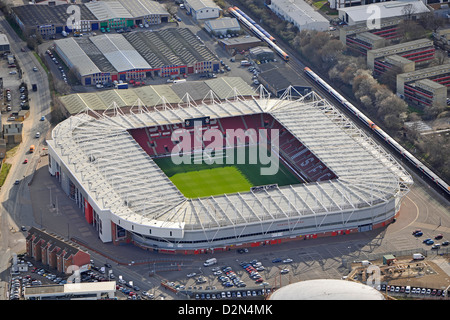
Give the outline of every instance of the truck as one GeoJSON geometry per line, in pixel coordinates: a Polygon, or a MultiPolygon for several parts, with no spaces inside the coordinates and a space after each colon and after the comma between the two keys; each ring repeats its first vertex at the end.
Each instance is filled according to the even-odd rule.
{"type": "Polygon", "coordinates": [[[31,153],[33,153],[35,150],[35,146],[33,145],[31,145],[29,151],[31,153]]]}
{"type": "Polygon", "coordinates": [[[425,256],[420,253],[414,253],[413,256],[413,260],[421,260],[425,259],[425,256]]]}
{"type": "Polygon", "coordinates": [[[216,258],[212,258],[210,259],[209,259],[204,262],[204,266],[206,267],[211,266],[217,263],[217,259],[216,258]]]}
{"type": "Polygon", "coordinates": [[[116,89],[128,89],[128,83],[119,83],[115,85],[116,89]]]}
{"type": "Polygon", "coordinates": [[[186,82],[186,79],[177,79],[179,80],[174,80],[173,82],[174,84],[179,83],[186,82]]]}

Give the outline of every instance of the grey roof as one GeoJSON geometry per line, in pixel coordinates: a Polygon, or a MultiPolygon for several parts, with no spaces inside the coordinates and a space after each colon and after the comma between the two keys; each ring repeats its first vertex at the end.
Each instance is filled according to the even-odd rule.
{"type": "MultiPolygon", "coordinates": [[[[62,4],[57,6],[39,5],[26,5],[14,7],[13,6],[12,10],[19,18],[22,23],[27,26],[36,26],[52,24],[57,25],[66,24],[68,16],[67,11],[69,4],[62,4]]],[[[90,21],[96,21],[96,16],[92,14],[90,10],[83,4],[79,4],[78,7],[80,8],[81,20],[90,21]]]]}
{"type": "Polygon", "coordinates": [[[197,62],[206,61],[218,61],[217,57],[187,28],[171,28],[158,31],[148,31],[127,33],[123,35],[131,44],[139,54],[143,56],[146,61],[154,68],[171,65],[191,65],[197,62]]]}
{"type": "MultiPolygon", "coordinates": [[[[424,3],[420,0],[405,1],[399,0],[401,1],[392,1],[377,3],[373,3],[369,6],[377,6],[379,10],[378,15],[379,13],[380,18],[386,18],[404,16],[405,14],[405,7],[411,4],[412,8],[410,12],[414,14],[418,14],[425,13],[430,11],[424,3]]],[[[342,12],[348,15],[351,20],[356,23],[360,22],[364,22],[368,21],[371,17],[372,11],[368,10],[368,5],[364,5],[360,6],[355,6],[337,9],[340,13],[342,12]]]]}
{"type": "Polygon", "coordinates": [[[68,58],[73,65],[77,67],[80,76],[84,76],[94,74],[102,72],[93,61],[89,58],[85,52],[79,45],[74,38],[70,37],[59,40],[56,40],[55,43],[56,47],[68,58]]]}
{"type": "Polygon", "coordinates": [[[272,0],[270,5],[267,6],[275,12],[279,12],[283,16],[285,20],[290,21],[300,29],[309,29],[323,31],[328,29],[329,25],[329,21],[320,13],[314,9],[314,7],[307,3],[303,0],[272,0]]]}
{"type": "Polygon", "coordinates": [[[145,60],[133,47],[121,34],[105,34],[103,35],[90,37],[91,40],[118,72],[121,72],[136,69],[151,69],[151,67],[145,60]]]}
{"type": "Polygon", "coordinates": [[[188,5],[189,6],[194,10],[196,11],[201,10],[207,8],[212,8],[216,9],[221,10],[220,7],[215,4],[214,1],[210,0],[185,0],[188,5]]]}
{"type": "Polygon", "coordinates": [[[134,18],[123,5],[118,1],[93,1],[85,4],[85,5],[92,13],[99,20],[106,20],[120,18],[134,18]]]}
{"type": "Polygon", "coordinates": [[[10,43],[6,34],[0,34],[0,45],[9,45],[10,43]]]}
{"type": "MultiPolygon", "coordinates": [[[[169,15],[169,14],[163,5],[162,5],[156,1],[150,0],[117,0],[134,18],[157,14],[160,15],[169,15]]],[[[113,0],[102,0],[109,2],[113,0]]]]}
{"type": "Polygon", "coordinates": [[[210,20],[206,20],[205,25],[208,25],[211,30],[224,29],[231,29],[240,28],[239,22],[238,22],[236,18],[227,17],[223,18],[210,20]]]}

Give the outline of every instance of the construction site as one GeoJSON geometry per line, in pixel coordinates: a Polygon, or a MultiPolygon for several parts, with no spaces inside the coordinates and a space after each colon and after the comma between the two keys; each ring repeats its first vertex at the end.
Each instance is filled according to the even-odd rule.
{"type": "Polygon", "coordinates": [[[450,281],[450,275],[446,270],[450,265],[450,261],[448,257],[443,255],[438,258],[431,259],[415,260],[410,256],[396,257],[392,255],[385,255],[382,259],[373,261],[361,261],[352,263],[352,270],[346,279],[352,281],[360,282],[366,284],[372,283],[390,299],[449,299],[450,281]]]}

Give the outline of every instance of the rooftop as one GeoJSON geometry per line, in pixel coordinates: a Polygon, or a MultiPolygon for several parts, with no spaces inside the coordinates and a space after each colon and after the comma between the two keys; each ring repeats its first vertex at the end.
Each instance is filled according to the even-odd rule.
{"type": "Polygon", "coordinates": [[[418,39],[420,40],[416,40],[402,43],[381,48],[370,50],[369,52],[377,57],[378,56],[382,56],[388,54],[397,54],[426,47],[433,46],[433,41],[429,39],[418,39]]]}
{"type": "MultiPolygon", "coordinates": [[[[68,17],[67,11],[70,4],[62,4],[57,6],[39,5],[27,5],[12,7],[12,10],[26,26],[34,26],[50,25],[52,24],[57,25],[66,24],[68,17]]],[[[97,20],[96,16],[91,13],[84,4],[79,4],[81,5],[76,5],[80,8],[81,20],[93,21],[97,20]]]]}
{"type": "Polygon", "coordinates": [[[121,6],[127,10],[131,16],[135,18],[140,17],[151,15],[169,15],[169,14],[162,4],[156,1],[150,0],[102,0],[108,2],[119,2],[121,6]]]}
{"type": "Polygon", "coordinates": [[[369,6],[377,6],[379,9],[379,14],[382,19],[395,17],[404,16],[406,12],[411,12],[411,14],[418,14],[425,13],[430,11],[424,3],[420,0],[399,0],[397,1],[392,1],[376,3],[373,3],[369,5],[353,6],[352,7],[340,8],[337,10],[341,13],[344,13],[348,15],[350,20],[356,23],[361,22],[365,22],[370,20],[373,13],[371,10],[368,10],[369,6]],[[411,10],[404,9],[411,5],[411,10]]]}
{"type": "Polygon", "coordinates": [[[132,14],[123,6],[121,2],[117,1],[92,1],[84,4],[98,20],[107,20],[125,18],[133,18],[132,14]]]}
{"type": "Polygon", "coordinates": [[[145,60],[154,68],[160,68],[164,66],[173,66],[192,65],[197,62],[208,61],[218,61],[217,57],[187,28],[169,28],[158,31],[152,31],[148,30],[140,32],[127,33],[123,36],[145,60]]]}
{"type": "Polygon", "coordinates": [[[122,34],[106,34],[102,35],[89,37],[90,39],[116,70],[120,72],[136,69],[150,69],[152,68],[145,60],[126,39],[122,34]]]}
{"type": "Polygon", "coordinates": [[[209,25],[212,30],[221,29],[229,29],[240,28],[240,24],[236,18],[227,17],[223,17],[225,18],[222,18],[210,20],[205,21],[205,25],[209,25]]]}
{"type": "Polygon", "coordinates": [[[78,70],[81,76],[84,76],[92,74],[100,73],[101,71],[97,66],[80,46],[78,42],[72,37],[61,39],[55,41],[56,47],[65,55],[78,70]]]}
{"type": "Polygon", "coordinates": [[[322,31],[328,30],[329,25],[329,21],[317,11],[309,4],[302,0],[272,0],[271,5],[267,6],[275,12],[283,13],[288,20],[292,22],[300,28],[311,29],[322,31]]]}
{"type": "Polygon", "coordinates": [[[186,0],[186,2],[190,7],[196,11],[201,10],[205,8],[212,8],[216,9],[221,10],[219,6],[216,5],[214,1],[210,0],[186,0]]]}

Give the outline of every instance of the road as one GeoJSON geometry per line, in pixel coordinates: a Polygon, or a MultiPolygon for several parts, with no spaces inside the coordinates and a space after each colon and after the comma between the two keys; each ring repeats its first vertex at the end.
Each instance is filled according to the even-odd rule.
{"type": "MultiPolygon", "coordinates": [[[[29,95],[30,115],[23,123],[22,142],[13,157],[7,160],[12,166],[7,178],[0,192],[0,200],[1,204],[0,211],[0,280],[8,280],[8,275],[5,271],[9,266],[11,253],[25,250],[25,240],[24,235],[20,230],[20,225],[30,226],[34,224],[29,190],[27,185],[32,178],[35,166],[40,159],[41,145],[50,126],[49,121],[39,121],[40,117],[49,115],[50,109],[50,93],[46,74],[31,51],[22,52],[21,48],[25,47],[25,43],[20,39],[5,19],[4,15],[0,11],[0,31],[8,35],[12,52],[15,56],[24,72],[23,79],[28,85],[29,95]],[[35,154],[29,154],[29,147],[33,144],[37,147],[35,154]],[[38,92],[32,92],[31,87],[32,82],[38,84],[38,92]],[[36,139],[35,135],[38,131],[42,133],[41,138],[36,139]],[[34,65],[39,69],[36,73],[32,71],[34,65]],[[28,164],[23,164],[23,159],[28,159],[28,164]],[[15,180],[21,181],[18,185],[13,184],[15,180]]],[[[17,91],[18,88],[11,88],[17,91]]],[[[0,291],[0,300],[2,295],[0,291]]]]}

